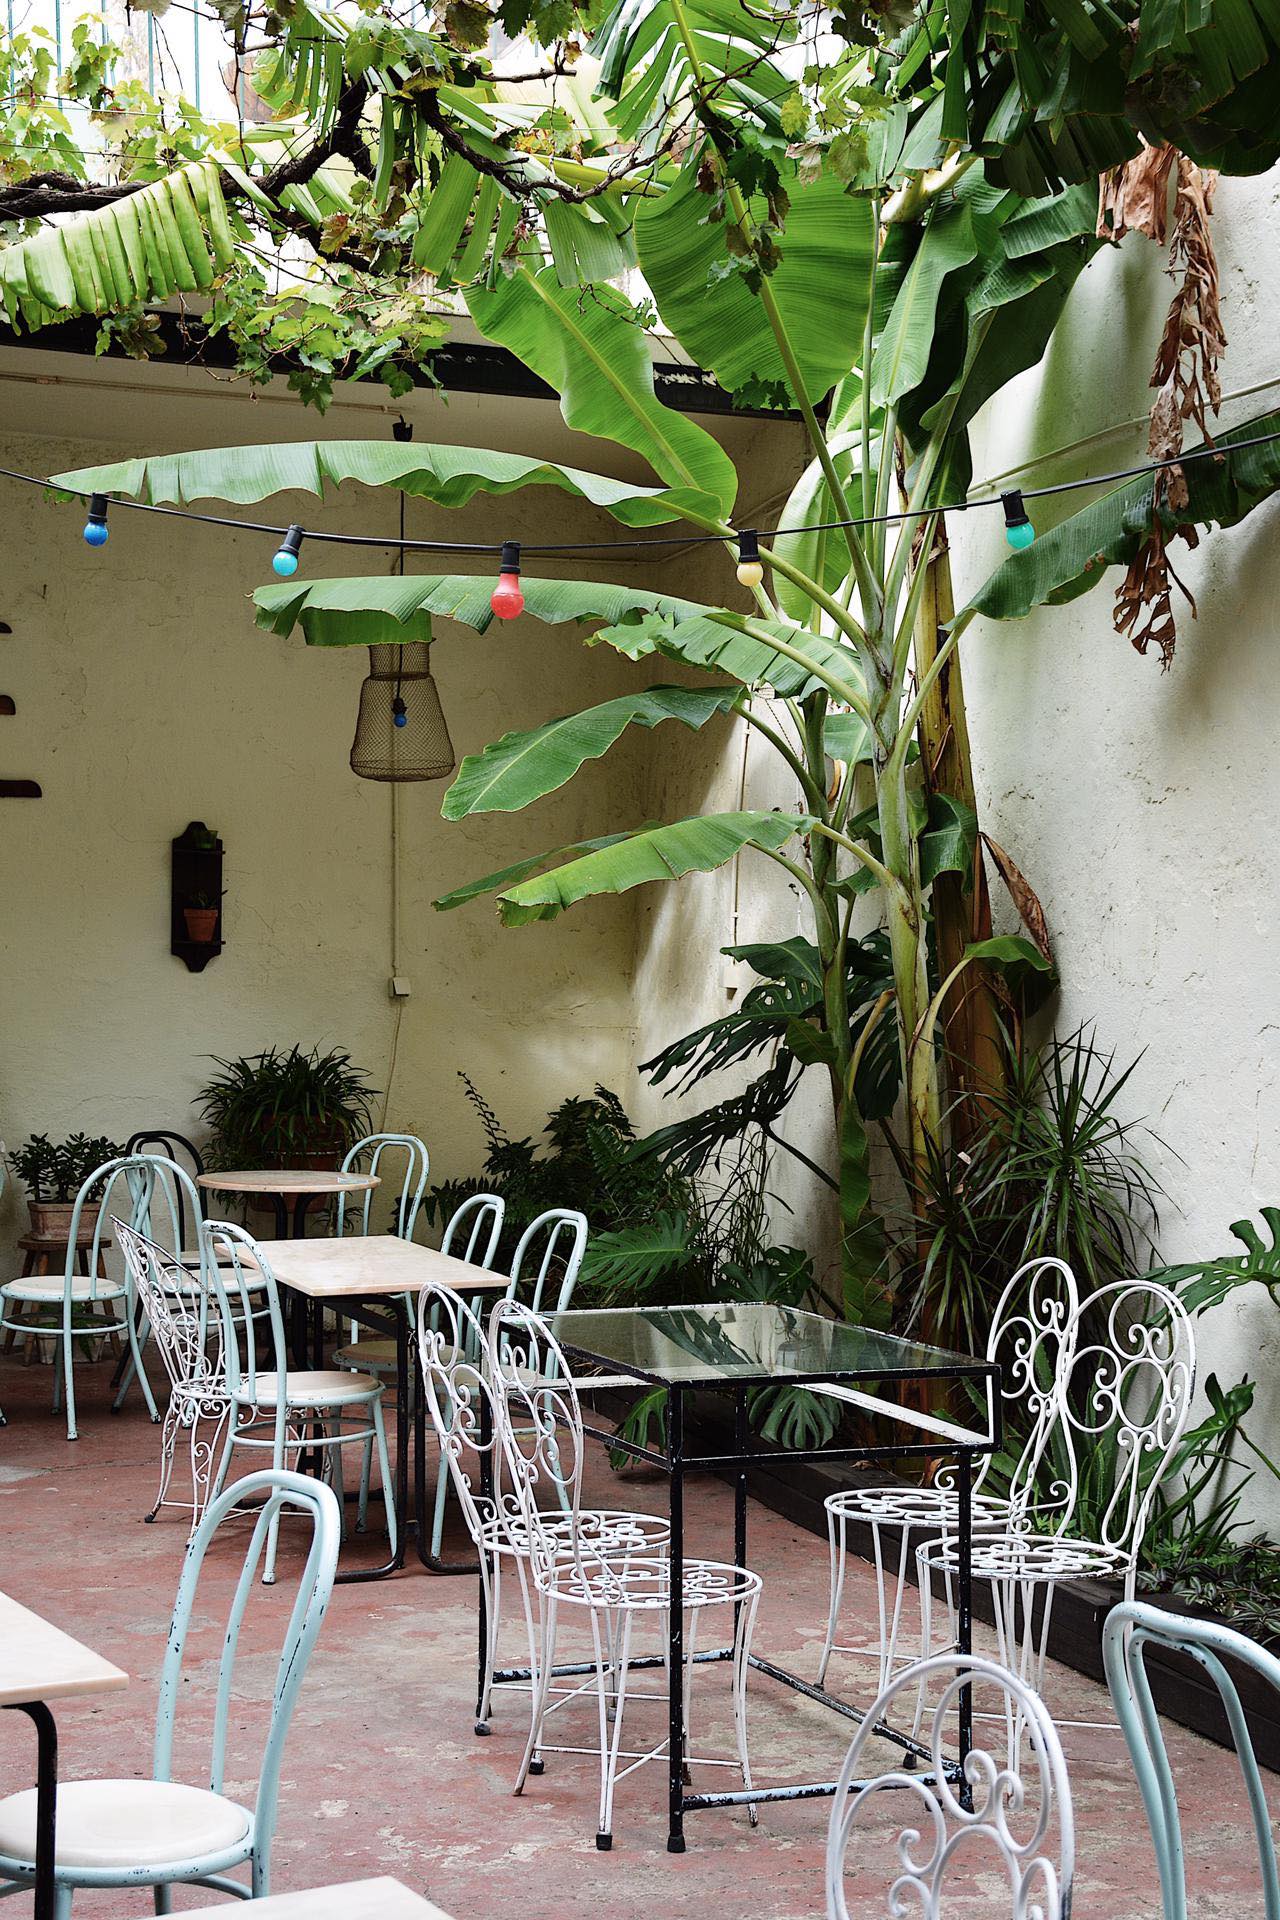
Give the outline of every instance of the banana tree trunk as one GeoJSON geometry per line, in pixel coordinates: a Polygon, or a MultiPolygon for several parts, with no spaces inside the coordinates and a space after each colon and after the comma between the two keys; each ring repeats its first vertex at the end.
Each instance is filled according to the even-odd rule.
{"type": "MultiPolygon", "coordinates": [[[[1003,1084],[1004,1066],[997,1001],[987,969],[977,963],[967,968],[947,993],[941,1016],[946,1081],[954,1102],[948,1117],[951,1136],[960,1147],[971,1141],[980,1124],[980,1093],[1003,1084]]],[[[942,670],[923,705],[917,730],[927,791],[952,797],[977,814],[960,656],[957,651],[942,670]]],[[[991,907],[980,837],[969,874],[947,872],[934,879],[931,895],[939,977],[946,979],[959,962],[968,945],[991,937],[991,907]]],[[[918,678],[927,674],[955,611],[946,532],[939,527],[915,628],[914,651],[918,678]]]]}

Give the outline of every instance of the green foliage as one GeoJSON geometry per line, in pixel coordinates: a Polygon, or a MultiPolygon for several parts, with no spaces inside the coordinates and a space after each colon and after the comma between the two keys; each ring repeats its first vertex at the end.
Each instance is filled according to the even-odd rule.
{"type": "Polygon", "coordinates": [[[62,1142],[54,1143],[47,1134],[34,1134],[8,1156],[13,1169],[36,1202],[66,1203],[74,1200],[82,1184],[101,1165],[120,1156],[124,1149],[105,1136],[89,1137],[79,1131],[62,1142]]]}
{"type": "Polygon", "coordinates": [[[1274,1649],[1280,1642],[1280,1549],[1263,1534],[1244,1541],[1202,1541],[1196,1538],[1157,1543],[1137,1575],[1139,1591],[1169,1595],[1200,1613],[1210,1615],[1274,1649]]]}
{"type": "Polygon", "coordinates": [[[252,1056],[214,1060],[220,1070],[196,1094],[196,1105],[211,1131],[205,1158],[213,1170],[295,1166],[302,1158],[320,1155],[335,1165],[358,1138],[368,1131],[375,1092],[363,1070],[353,1065],[349,1053],[339,1048],[304,1051],[296,1044],[287,1049],[272,1047],[252,1056]]]}
{"type": "Polygon", "coordinates": [[[1268,1245],[1252,1221],[1246,1218],[1232,1223],[1230,1231],[1246,1250],[1239,1256],[1219,1256],[1208,1260],[1163,1268],[1158,1276],[1163,1283],[1177,1290],[1186,1306],[1196,1313],[1215,1307],[1238,1288],[1255,1283],[1265,1287],[1273,1305],[1280,1306],[1280,1209],[1266,1206],[1259,1211],[1271,1241],[1268,1245]]]}

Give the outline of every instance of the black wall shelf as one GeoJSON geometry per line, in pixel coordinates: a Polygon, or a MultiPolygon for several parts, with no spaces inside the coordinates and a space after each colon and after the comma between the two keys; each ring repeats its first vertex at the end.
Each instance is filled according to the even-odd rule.
{"type": "Polygon", "coordinates": [[[223,949],[223,917],[222,904],[223,842],[203,822],[193,821],[171,844],[171,953],[182,960],[191,972],[201,972],[223,949]],[[187,931],[185,912],[198,895],[217,905],[217,915],[213,940],[193,941],[187,931]]]}

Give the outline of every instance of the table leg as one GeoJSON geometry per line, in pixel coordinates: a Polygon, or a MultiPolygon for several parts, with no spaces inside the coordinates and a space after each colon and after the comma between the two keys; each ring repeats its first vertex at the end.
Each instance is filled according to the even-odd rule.
{"type": "MultiPolygon", "coordinates": [[[[291,1237],[297,1241],[306,1237],[306,1221],[310,1203],[314,1195],[304,1192],[299,1194],[294,1204],[291,1237]]],[[[286,1232],[288,1227],[282,1198],[279,1203],[279,1212],[278,1219],[284,1220],[286,1232]]]]}
{"type": "MultiPolygon", "coordinates": [[[[970,1451],[961,1450],[957,1463],[957,1514],[959,1539],[957,1649],[962,1656],[972,1653],[972,1490],[973,1460],[970,1451]]],[[[959,1759],[961,1770],[960,1801],[966,1811],[972,1811],[972,1792],[964,1773],[965,1765],[972,1746],[972,1688],[967,1684],[960,1689],[958,1700],[959,1759]]]]}
{"type": "Polygon", "coordinates": [[[54,1920],[56,1907],[55,1846],[57,1768],[57,1739],[55,1722],[49,1709],[42,1701],[14,1703],[13,1710],[25,1713],[34,1723],[37,1734],[37,1808],[34,1909],[35,1920],[54,1920]]]}
{"type": "Polygon", "coordinates": [[[683,1853],[686,1846],[683,1829],[685,1767],[683,1608],[683,1391],[673,1384],[667,1390],[667,1435],[670,1519],[668,1651],[669,1707],[669,1825],[667,1847],[669,1853],[683,1853]]]}

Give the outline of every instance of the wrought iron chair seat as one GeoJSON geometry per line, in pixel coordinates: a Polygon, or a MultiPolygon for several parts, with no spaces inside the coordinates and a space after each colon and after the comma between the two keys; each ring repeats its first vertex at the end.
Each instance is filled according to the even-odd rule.
{"type": "MultiPolygon", "coordinates": [[[[61,1784],[57,1796],[56,1859],[58,1866],[106,1872],[116,1880],[122,1870],[170,1865],[179,1869],[193,1857],[211,1857],[211,1869],[234,1865],[247,1858],[253,1847],[253,1812],[218,1793],[177,1782],[136,1779],[97,1779],[61,1784]]],[[[34,1863],[36,1840],[36,1791],[29,1789],[0,1800],[0,1873],[8,1861],[34,1863]]]]}
{"type": "MultiPolygon", "coordinates": [[[[933,1486],[929,1487],[882,1487],[846,1490],[826,1496],[823,1507],[830,1514],[916,1528],[936,1525],[941,1530],[954,1523],[958,1513],[958,1495],[954,1489],[933,1486]]],[[[985,1518],[1002,1520],[1010,1514],[1012,1504],[1007,1498],[978,1492],[972,1497],[972,1512],[975,1523],[985,1518]]]]}
{"type": "MultiPolygon", "coordinates": [[[[302,1371],[290,1369],[284,1377],[284,1395],[287,1406],[311,1409],[339,1406],[382,1399],[384,1388],[373,1376],[341,1370],[302,1371]]],[[[237,1406],[275,1407],[280,1393],[280,1376],[274,1371],[263,1371],[232,1389],[231,1398],[237,1406]]]]}
{"type": "MultiPolygon", "coordinates": [[[[668,1519],[620,1510],[594,1509],[580,1511],[577,1520],[578,1536],[589,1541],[604,1557],[624,1559],[637,1554],[653,1557],[669,1546],[670,1528],[668,1519]]],[[[528,1524],[519,1513],[492,1516],[482,1527],[482,1539],[489,1551],[528,1558],[533,1550],[533,1541],[528,1524]]],[[[574,1532],[574,1517],[558,1510],[541,1515],[540,1532],[545,1536],[560,1536],[569,1544],[574,1532]]]]}
{"type": "MultiPolygon", "coordinates": [[[[586,1547],[580,1534],[568,1549],[571,1557],[537,1569],[537,1585],[543,1593],[565,1603],[627,1612],[652,1610],[665,1613],[671,1603],[671,1566],[667,1556],[610,1558],[608,1548],[602,1541],[598,1560],[586,1547]]],[[[750,1570],[722,1562],[686,1559],[683,1568],[683,1604],[688,1609],[758,1600],[763,1584],[761,1577],[750,1570]]]]}
{"type": "MultiPolygon", "coordinates": [[[[1012,1532],[985,1536],[975,1533],[973,1542],[972,1571],[974,1579],[1011,1580],[1027,1583],[1095,1578],[1126,1573],[1135,1563],[1135,1553],[1130,1547],[1090,1541],[1069,1536],[1031,1535],[1012,1532]]],[[[957,1573],[960,1562],[956,1540],[949,1538],[923,1543],[917,1550],[917,1564],[923,1570],[957,1573]]]]}
{"type": "Polygon", "coordinates": [[[68,1283],[62,1274],[52,1275],[32,1275],[16,1279],[0,1287],[0,1298],[31,1303],[57,1303],[69,1296],[73,1302],[122,1300],[127,1296],[128,1289],[125,1285],[104,1277],[76,1276],[68,1283]]]}

